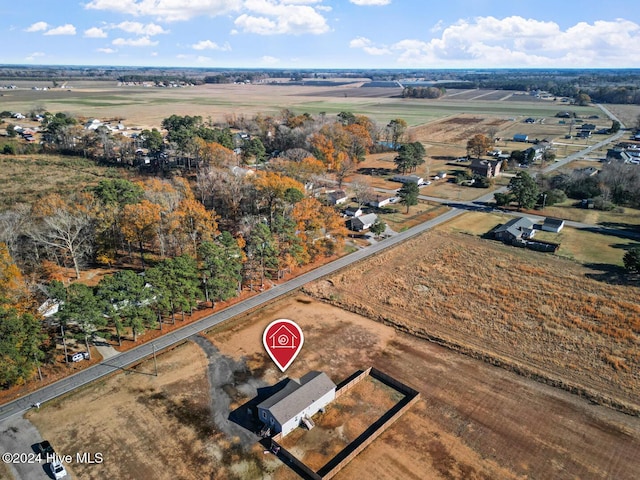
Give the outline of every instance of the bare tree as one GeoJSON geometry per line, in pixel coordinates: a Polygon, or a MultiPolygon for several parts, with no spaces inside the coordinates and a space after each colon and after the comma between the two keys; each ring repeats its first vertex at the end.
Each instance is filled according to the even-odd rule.
{"type": "Polygon", "coordinates": [[[68,210],[56,209],[54,213],[42,219],[42,223],[31,230],[29,234],[37,243],[61,252],[63,256],[71,259],[76,274],[76,278],[80,279],[80,267],[85,259],[93,252],[93,222],[91,218],[86,212],[78,211],[73,213],[68,210]]]}
{"type": "Polygon", "coordinates": [[[375,198],[375,193],[368,179],[362,176],[357,176],[354,180],[350,185],[352,191],[353,191],[355,199],[359,206],[361,206],[371,201],[375,198]]]}

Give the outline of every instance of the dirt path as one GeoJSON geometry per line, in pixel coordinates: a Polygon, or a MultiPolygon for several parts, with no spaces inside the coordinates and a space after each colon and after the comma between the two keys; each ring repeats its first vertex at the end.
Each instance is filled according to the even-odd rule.
{"type": "Polygon", "coordinates": [[[267,385],[259,379],[251,377],[246,364],[243,360],[235,360],[227,356],[222,355],[209,339],[199,335],[189,338],[203,350],[208,359],[208,378],[210,386],[211,410],[214,422],[217,428],[231,438],[237,438],[241,443],[244,449],[248,450],[258,442],[259,437],[228,419],[232,410],[231,406],[233,401],[228,392],[230,388],[240,391],[245,396],[253,399],[257,394],[257,388],[267,385]]]}

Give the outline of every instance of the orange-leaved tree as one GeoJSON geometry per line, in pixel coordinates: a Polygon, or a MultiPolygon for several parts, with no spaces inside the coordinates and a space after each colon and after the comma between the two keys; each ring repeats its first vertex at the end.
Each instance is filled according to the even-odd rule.
{"type": "Polygon", "coordinates": [[[271,225],[273,221],[274,212],[279,202],[285,202],[289,190],[298,191],[300,195],[304,195],[304,186],[299,182],[291,178],[275,172],[261,172],[256,175],[254,182],[259,196],[263,203],[267,208],[271,225]]]}
{"type": "Polygon", "coordinates": [[[335,252],[343,243],[347,233],[344,221],[340,216],[333,208],[322,205],[316,198],[305,198],[294,206],[292,213],[292,217],[296,222],[299,237],[303,240],[303,244],[306,252],[312,260],[320,255],[329,255],[335,252]]]}
{"type": "Polygon", "coordinates": [[[205,241],[212,241],[219,233],[215,212],[206,210],[203,204],[194,199],[184,199],[178,206],[171,216],[174,221],[172,224],[176,229],[173,233],[181,240],[179,244],[184,246],[187,252],[195,255],[200,244],[205,241]]]}
{"type": "Polygon", "coordinates": [[[139,248],[142,267],[145,268],[144,257],[144,244],[153,242],[156,238],[158,234],[159,225],[160,227],[162,206],[145,199],[139,203],[126,205],[123,209],[120,228],[125,239],[130,243],[136,242],[139,248]]]}

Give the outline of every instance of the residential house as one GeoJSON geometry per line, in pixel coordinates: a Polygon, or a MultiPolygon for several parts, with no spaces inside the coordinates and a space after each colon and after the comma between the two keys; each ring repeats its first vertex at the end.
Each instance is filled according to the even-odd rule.
{"type": "Polygon", "coordinates": [[[369,206],[376,208],[380,208],[389,204],[393,203],[393,201],[396,197],[395,196],[391,194],[386,194],[382,195],[378,194],[380,195],[376,195],[376,198],[368,203],[369,206]]]}
{"type": "Polygon", "coordinates": [[[372,213],[370,214],[363,215],[356,217],[352,218],[350,222],[351,224],[351,229],[355,231],[361,231],[369,229],[377,220],[377,215],[372,213]]]}
{"type": "Polygon", "coordinates": [[[276,433],[281,433],[283,437],[293,431],[302,423],[312,426],[311,417],[323,409],[335,399],[336,386],[325,373],[317,371],[311,371],[298,380],[289,379],[283,388],[257,406],[259,420],[276,433]]]}
{"type": "Polygon", "coordinates": [[[87,130],[96,130],[101,126],[103,125],[103,121],[102,123],[99,119],[92,119],[84,124],[84,128],[87,130]]]}
{"type": "Polygon", "coordinates": [[[344,212],[344,214],[348,217],[357,217],[362,215],[363,213],[362,209],[358,206],[354,207],[347,207],[344,212]]]}
{"type": "Polygon", "coordinates": [[[327,200],[329,204],[334,205],[339,205],[347,202],[348,198],[349,198],[344,190],[336,190],[327,194],[327,200]]]}
{"type": "Polygon", "coordinates": [[[392,178],[392,181],[403,183],[403,184],[408,183],[415,183],[419,185],[423,185],[425,183],[423,178],[418,176],[419,175],[397,175],[392,178]]]}
{"type": "Polygon", "coordinates": [[[513,141],[520,142],[528,142],[529,140],[529,139],[528,135],[522,134],[515,134],[513,137],[513,141]]]}
{"type": "Polygon", "coordinates": [[[502,161],[498,160],[473,159],[471,164],[468,167],[471,171],[473,175],[478,175],[485,178],[492,178],[497,176],[500,172],[502,164],[502,161]]]}
{"type": "Polygon", "coordinates": [[[543,223],[541,228],[543,231],[547,231],[557,233],[563,228],[565,223],[564,220],[550,217],[546,217],[543,223]]]}
{"type": "Polygon", "coordinates": [[[535,235],[534,224],[528,217],[517,217],[502,225],[493,231],[495,238],[509,244],[520,241],[532,238],[535,235]]]}

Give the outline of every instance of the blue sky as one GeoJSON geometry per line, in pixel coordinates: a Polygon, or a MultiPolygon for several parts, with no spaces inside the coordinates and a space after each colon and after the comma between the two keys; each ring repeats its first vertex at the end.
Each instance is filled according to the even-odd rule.
{"type": "Polygon", "coordinates": [[[3,34],[4,46],[0,62],[5,64],[106,65],[242,68],[452,68],[640,68],[640,15],[636,0],[509,0],[449,0],[441,2],[422,0],[32,0],[23,5],[5,0],[0,5],[0,30],[3,34]]]}

